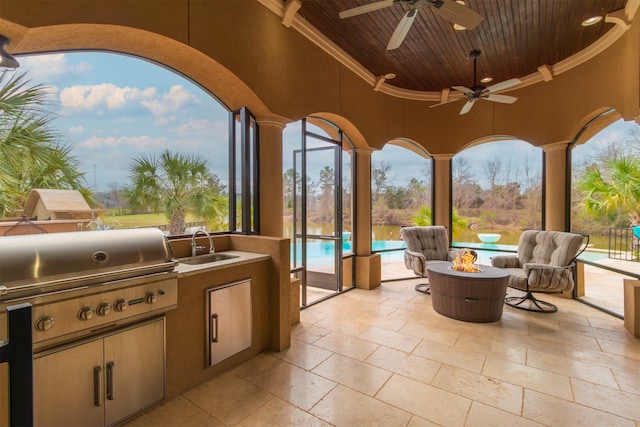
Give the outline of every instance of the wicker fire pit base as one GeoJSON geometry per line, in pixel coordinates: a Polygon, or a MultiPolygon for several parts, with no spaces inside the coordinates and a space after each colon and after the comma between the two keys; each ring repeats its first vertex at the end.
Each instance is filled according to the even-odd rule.
{"type": "Polygon", "coordinates": [[[451,270],[451,263],[447,262],[433,263],[427,266],[433,308],[439,314],[459,320],[474,322],[492,322],[501,319],[508,280],[508,273],[501,269],[489,266],[480,265],[481,272],[473,273],[451,270]]]}

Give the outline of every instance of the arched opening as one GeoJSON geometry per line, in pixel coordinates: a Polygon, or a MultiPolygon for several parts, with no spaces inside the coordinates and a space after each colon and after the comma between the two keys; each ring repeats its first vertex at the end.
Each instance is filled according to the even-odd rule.
{"type": "Polygon", "coordinates": [[[623,280],[631,278],[624,275],[624,271],[637,271],[640,260],[640,237],[634,231],[634,227],[640,224],[640,137],[640,124],[630,121],[623,121],[615,111],[610,110],[598,116],[583,128],[569,148],[571,178],[570,199],[570,223],[571,231],[590,235],[590,248],[582,256],[585,280],[584,287],[576,290],[574,294],[582,301],[614,314],[620,317],[624,315],[624,293],[623,280]]]}
{"type": "MultiPolygon", "coordinates": [[[[74,52],[61,54],[42,54],[21,57],[21,69],[4,72],[4,82],[21,77],[29,86],[40,85],[46,100],[45,107],[49,115],[42,129],[50,133],[49,141],[34,141],[35,145],[47,144],[55,152],[44,171],[50,177],[34,179],[23,175],[12,181],[18,184],[10,193],[16,200],[3,201],[3,216],[16,216],[24,209],[26,197],[33,188],[79,190],[92,208],[87,216],[70,225],[73,230],[157,226],[170,235],[191,233],[198,229],[210,231],[239,231],[250,233],[255,231],[255,176],[251,174],[255,160],[256,121],[246,109],[232,112],[213,95],[186,77],[150,61],[131,56],[105,52],[74,52]],[[230,162],[243,145],[248,148],[252,161],[245,167],[243,161],[230,162]],[[65,156],[67,163],[57,169],[53,167],[56,154],[65,156]],[[249,185],[243,188],[240,184],[242,174],[249,174],[249,185]],[[55,179],[66,170],[74,181],[55,179]],[[249,131],[242,134],[240,127],[247,124],[249,131]]],[[[4,175],[15,169],[14,165],[6,165],[4,175]]]]}
{"type": "Polygon", "coordinates": [[[543,229],[542,204],[542,150],[522,140],[504,138],[487,142],[481,141],[455,155],[452,160],[452,240],[456,246],[471,245],[487,251],[514,248],[523,229],[543,229]]]}
{"type": "Polygon", "coordinates": [[[371,192],[372,252],[381,254],[382,280],[390,280],[413,277],[413,273],[404,266],[403,251],[406,245],[401,239],[399,231],[400,227],[410,225],[426,226],[433,224],[433,187],[434,183],[432,158],[422,147],[407,139],[395,139],[386,143],[383,149],[372,153],[371,176],[371,192]]]}
{"type": "Polygon", "coordinates": [[[283,132],[283,224],[284,236],[291,239],[291,270],[294,277],[300,280],[300,306],[303,308],[351,289],[354,285],[355,261],[354,210],[355,178],[355,146],[339,126],[323,118],[311,116],[300,121],[288,124],[283,132]]]}

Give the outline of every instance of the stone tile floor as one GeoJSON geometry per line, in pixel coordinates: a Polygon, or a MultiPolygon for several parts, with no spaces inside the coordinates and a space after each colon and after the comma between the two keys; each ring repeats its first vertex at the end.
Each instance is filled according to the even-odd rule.
{"type": "Polygon", "coordinates": [[[505,306],[502,319],[492,323],[468,323],[441,316],[433,311],[429,296],[416,292],[413,287],[420,279],[384,283],[372,291],[355,289],[301,311],[301,323],[292,328],[292,347],[282,352],[265,352],[172,400],[160,405],[128,423],[127,427],[158,426],[437,426],[619,426],[640,427],[640,340],[631,337],[624,328],[623,321],[573,300],[552,296],[543,296],[560,307],[556,314],[534,314],[505,306]]]}

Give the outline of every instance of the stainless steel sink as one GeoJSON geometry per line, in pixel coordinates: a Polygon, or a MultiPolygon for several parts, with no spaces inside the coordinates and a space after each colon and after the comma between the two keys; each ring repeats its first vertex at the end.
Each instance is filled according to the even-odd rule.
{"type": "Polygon", "coordinates": [[[190,265],[195,265],[218,262],[231,259],[239,257],[235,255],[230,255],[222,253],[215,253],[213,254],[209,254],[199,255],[192,257],[178,259],[179,263],[190,265]]]}

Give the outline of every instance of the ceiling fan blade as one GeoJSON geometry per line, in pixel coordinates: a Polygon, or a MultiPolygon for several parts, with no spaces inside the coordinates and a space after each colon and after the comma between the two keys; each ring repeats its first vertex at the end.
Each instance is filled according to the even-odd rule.
{"type": "Polygon", "coordinates": [[[452,86],[452,89],[454,89],[458,91],[466,94],[468,93],[472,94],[475,92],[469,88],[461,86],[452,86]]]}
{"type": "Polygon", "coordinates": [[[373,3],[360,6],[340,12],[339,17],[343,19],[362,14],[370,12],[384,8],[389,7],[393,5],[394,0],[381,0],[373,3]]]}
{"type": "Polygon", "coordinates": [[[462,115],[467,113],[472,107],[475,101],[476,100],[470,100],[466,102],[459,114],[462,115]]]}
{"type": "Polygon", "coordinates": [[[458,101],[460,99],[453,99],[448,101],[435,104],[430,105],[429,108],[437,107],[440,106],[448,104],[454,102],[458,101]]]}
{"type": "Polygon", "coordinates": [[[486,88],[484,92],[486,93],[490,93],[500,91],[517,85],[523,82],[517,78],[513,78],[493,85],[486,88]]]}
{"type": "Polygon", "coordinates": [[[466,6],[455,2],[454,0],[441,0],[441,2],[430,1],[434,13],[451,22],[459,25],[469,30],[475,28],[484,18],[478,13],[466,6]]]}
{"type": "Polygon", "coordinates": [[[497,94],[489,94],[491,95],[484,96],[483,99],[486,99],[490,101],[508,104],[511,104],[515,102],[518,98],[512,96],[497,94]]]}
{"type": "Polygon", "coordinates": [[[386,50],[392,50],[397,48],[401,45],[413,23],[418,13],[418,9],[411,9],[405,14],[396,28],[387,46],[386,50]]]}

